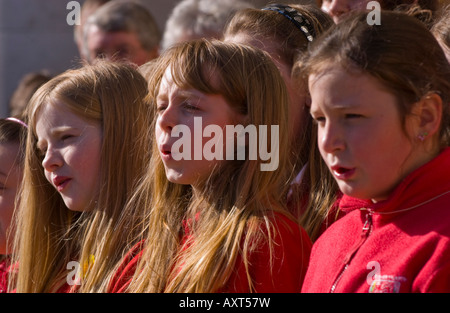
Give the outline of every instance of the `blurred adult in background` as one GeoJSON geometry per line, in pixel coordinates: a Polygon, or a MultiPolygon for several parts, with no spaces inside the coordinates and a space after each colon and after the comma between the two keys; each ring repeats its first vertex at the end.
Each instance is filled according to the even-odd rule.
{"type": "Polygon", "coordinates": [[[445,7],[441,9],[438,19],[432,28],[432,32],[445,52],[447,60],[450,62],[450,4],[445,7]]]}
{"type": "Polygon", "coordinates": [[[104,58],[115,61],[126,61],[131,62],[139,66],[155,58],[159,55],[159,45],[161,38],[161,34],[157,24],[151,13],[141,4],[131,1],[112,1],[103,5],[89,17],[83,29],[83,52],[86,56],[89,63],[91,63],[97,58],[104,58]]]}
{"type": "Polygon", "coordinates": [[[24,75],[19,82],[11,97],[9,102],[10,116],[17,118],[23,121],[26,121],[26,108],[29,101],[38,88],[50,80],[52,77],[46,70],[41,72],[31,72],[24,75]]]}
{"type": "Polygon", "coordinates": [[[210,38],[221,39],[223,35],[224,26],[236,11],[246,8],[253,8],[254,6],[250,1],[238,0],[229,0],[225,1],[217,0],[182,0],[174,7],[166,23],[161,45],[162,51],[177,43],[193,39],[210,38]]]}
{"type": "MultiPolygon", "coordinates": [[[[369,2],[374,0],[317,0],[317,3],[321,9],[330,15],[337,24],[344,19],[350,12],[357,11],[363,11],[368,9],[367,6],[369,2]]],[[[438,9],[440,5],[438,0],[376,0],[380,5],[381,9],[388,10],[396,10],[407,11],[412,9],[417,10],[418,7],[429,12],[429,14],[420,13],[419,19],[426,22],[427,24],[430,23],[430,15],[432,16],[438,9]]]]}
{"type": "Polygon", "coordinates": [[[74,24],[74,40],[78,48],[80,57],[86,61],[87,57],[84,53],[83,44],[83,28],[89,16],[93,14],[99,7],[111,0],[85,0],[81,8],[80,25],[74,24]]]}

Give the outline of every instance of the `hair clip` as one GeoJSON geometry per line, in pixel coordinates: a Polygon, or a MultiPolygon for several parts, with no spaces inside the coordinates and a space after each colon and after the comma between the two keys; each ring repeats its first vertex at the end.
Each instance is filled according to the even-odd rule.
{"type": "Polygon", "coordinates": [[[295,9],[287,5],[279,4],[274,4],[263,8],[262,10],[267,10],[274,11],[284,16],[294,23],[294,25],[302,31],[306,37],[308,41],[312,42],[315,36],[315,31],[310,21],[295,9]]]}
{"type": "Polygon", "coordinates": [[[12,117],[9,117],[5,119],[11,121],[18,123],[19,124],[20,124],[26,128],[28,128],[28,125],[22,121],[16,118],[12,117]]]}

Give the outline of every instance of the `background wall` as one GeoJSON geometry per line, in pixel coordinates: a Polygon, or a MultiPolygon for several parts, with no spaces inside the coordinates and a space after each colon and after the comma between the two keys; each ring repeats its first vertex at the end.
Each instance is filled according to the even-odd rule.
{"type": "MultiPolygon", "coordinates": [[[[77,64],[78,56],[78,51],[73,39],[73,26],[69,26],[66,21],[67,15],[72,11],[65,9],[69,0],[0,0],[0,117],[5,117],[9,115],[8,103],[12,93],[20,80],[26,73],[44,70],[49,71],[53,76],[77,64]]],[[[146,0],[145,2],[151,5],[151,12],[163,30],[166,17],[177,0],[146,0]]],[[[82,4],[83,0],[77,2],[82,4]]]]}
{"type": "MultiPolygon", "coordinates": [[[[46,70],[53,75],[58,74],[69,68],[74,67],[78,64],[78,52],[73,39],[73,27],[66,23],[67,16],[71,11],[66,8],[69,0],[0,0],[0,118],[9,116],[8,102],[20,79],[27,73],[46,70]]],[[[139,0],[148,7],[160,26],[161,31],[164,31],[165,22],[172,9],[179,0],[139,0]]],[[[263,5],[267,0],[250,0],[256,5],[263,5]]],[[[84,0],[77,1],[82,4],[84,0]]]]}

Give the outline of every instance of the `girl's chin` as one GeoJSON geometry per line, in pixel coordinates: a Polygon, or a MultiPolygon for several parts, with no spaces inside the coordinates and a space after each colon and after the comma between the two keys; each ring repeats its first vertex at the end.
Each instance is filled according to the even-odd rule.
{"type": "Polygon", "coordinates": [[[180,184],[185,185],[190,184],[189,179],[188,179],[181,173],[177,171],[171,169],[167,169],[166,167],[166,177],[169,182],[176,184],[180,184]]]}
{"type": "Polygon", "coordinates": [[[64,202],[68,210],[75,212],[89,212],[93,211],[95,207],[95,203],[84,204],[71,201],[73,200],[71,199],[63,199],[64,202]]]}
{"type": "Polygon", "coordinates": [[[351,186],[344,184],[338,184],[340,189],[342,193],[353,198],[355,198],[365,200],[370,200],[374,203],[386,200],[389,196],[390,192],[382,192],[376,193],[372,191],[365,190],[356,186],[351,186]]]}
{"type": "Polygon", "coordinates": [[[367,193],[360,189],[356,186],[351,186],[346,183],[339,182],[338,184],[341,191],[344,194],[351,197],[361,199],[369,199],[371,198],[366,196],[368,196],[367,193]]]}

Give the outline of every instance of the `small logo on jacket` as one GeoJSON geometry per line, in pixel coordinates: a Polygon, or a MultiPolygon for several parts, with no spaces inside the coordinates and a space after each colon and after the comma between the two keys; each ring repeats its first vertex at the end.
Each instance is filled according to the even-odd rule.
{"type": "Polygon", "coordinates": [[[370,287],[369,288],[369,293],[399,293],[401,285],[401,283],[408,280],[404,277],[400,276],[388,275],[381,275],[381,266],[379,262],[375,261],[372,261],[367,264],[366,268],[370,271],[366,279],[367,283],[370,287]]]}
{"type": "Polygon", "coordinates": [[[401,285],[401,283],[406,281],[406,278],[401,276],[385,275],[380,275],[376,274],[378,275],[374,275],[372,283],[370,285],[369,289],[369,293],[399,293],[401,285]]]}

